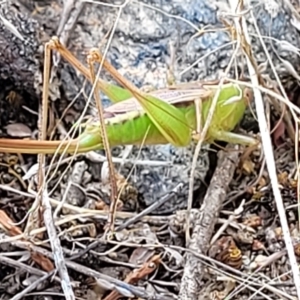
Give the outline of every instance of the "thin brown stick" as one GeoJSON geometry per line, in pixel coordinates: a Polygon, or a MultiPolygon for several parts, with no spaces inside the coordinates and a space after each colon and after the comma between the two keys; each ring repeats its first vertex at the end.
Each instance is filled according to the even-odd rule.
{"type": "MultiPolygon", "coordinates": [[[[60,241],[57,235],[56,228],[54,224],[51,205],[49,199],[45,182],[45,172],[44,168],[45,162],[45,154],[43,152],[38,155],[39,159],[38,190],[37,197],[39,198],[40,208],[40,221],[42,214],[47,231],[50,241],[51,247],[54,254],[54,258],[55,264],[61,279],[62,279],[61,287],[64,292],[65,298],[71,300],[75,299],[75,296],[72,287],[69,275],[66,267],[63,252],[61,246],[60,241]]],[[[48,104],[49,85],[50,73],[51,44],[51,42],[45,44],[43,86],[42,107],[41,118],[39,124],[39,138],[41,141],[45,141],[47,137],[47,126],[48,104]]]]}
{"type": "MultiPolygon", "coordinates": [[[[39,110],[38,126],[39,134],[39,141],[44,141],[46,140],[48,109],[49,80],[50,76],[50,64],[51,50],[47,42],[45,46],[44,59],[43,87],[42,98],[42,105],[40,105],[39,110]]],[[[35,201],[34,206],[38,211],[34,210],[28,222],[28,224],[34,223],[34,219],[38,222],[37,227],[42,227],[42,217],[43,213],[42,208],[43,197],[45,176],[43,168],[45,164],[45,155],[41,152],[38,156],[38,175],[37,196],[35,201]]]]}

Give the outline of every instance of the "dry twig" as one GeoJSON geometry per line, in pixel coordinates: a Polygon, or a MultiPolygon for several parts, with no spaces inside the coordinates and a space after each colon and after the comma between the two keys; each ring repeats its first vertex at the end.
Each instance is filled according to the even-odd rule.
{"type": "MultiPolygon", "coordinates": [[[[219,160],[217,168],[212,179],[203,203],[195,222],[194,229],[190,242],[189,249],[205,255],[209,247],[210,240],[223,202],[226,196],[226,190],[233,177],[236,165],[237,165],[239,156],[238,151],[233,151],[227,153],[219,152],[223,154],[223,158],[219,160]]],[[[193,254],[188,253],[186,259],[186,263],[183,275],[179,296],[179,300],[198,300],[199,290],[200,292],[200,283],[204,273],[202,262],[196,258],[193,254]]],[[[234,148],[233,144],[227,147],[234,148]]]]}

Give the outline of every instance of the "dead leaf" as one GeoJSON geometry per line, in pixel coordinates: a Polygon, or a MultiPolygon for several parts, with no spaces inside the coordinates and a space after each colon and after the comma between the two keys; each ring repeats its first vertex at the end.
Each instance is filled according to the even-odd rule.
{"type": "MultiPolygon", "coordinates": [[[[20,235],[23,233],[21,229],[13,224],[14,222],[7,215],[3,210],[0,210],[0,223],[4,229],[8,232],[9,235],[13,236],[20,235]]],[[[52,262],[46,257],[38,253],[32,251],[31,256],[32,260],[36,262],[43,270],[48,271],[48,272],[53,270],[54,266],[52,262]]]]}
{"type": "Polygon", "coordinates": [[[156,253],[152,250],[148,249],[144,247],[137,247],[132,253],[130,257],[129,262],[130,263],[137,265],[143,264],[146,260],[147,261],[156,253]]]}
{"type": "Polygon", "coordinates": [[[244,159],[242,166],[243,171],[247,174],[250,175],[254,173],[254,170],[255,164],[249,159],[245,160],[244,159]]]}
{"type": "Polygon", "coordinates": [[[45,256],[41,255],[41,254],[36,252],[32,252],[31,255],[32,260],[33,260],[44,270],[48,272],[54,270],[54,266],[52,262],[45,256]]]}
{"type": "Polygon", "coordinates": [[[14,124],[10,124],[5,127],[6,130],[8,135],[12,137],[16,137],[21,138],[30,137],[32,133],[31,129],[26,125],[22,123],[12,123],[14,124]]]}
{"type": "Polygon", "coordinates": [[[22,230],[18,227],[12,224],[14,223],[7,215],[3,210],[0,210],[0,223],[3,227],[8,233],[9,235],[13,236],[20,235],[22,234],[22,230]]]}
{"type": "Polygon", "coordinates": [[[281,119],[277,125],[275,130],[274,131],[272,135],[273,137],[273,141],[276,146],[277,147],[281,145],[283,143],[284,139],[284,135],[286,127],[283,121],[281,119]]]}

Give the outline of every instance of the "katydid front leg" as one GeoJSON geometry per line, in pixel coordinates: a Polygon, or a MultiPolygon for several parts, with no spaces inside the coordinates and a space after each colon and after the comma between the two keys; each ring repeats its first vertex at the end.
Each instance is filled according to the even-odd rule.
{"type": "Polygon", "coordinates": [[[210,134],[213,139],[216,140],[234,144],[244,145],[251,146],[255,146],[259,144],[259,141],[251,137],[240,134],[235,133],[227,131],[217,130],[210,130],[210,134]]]}

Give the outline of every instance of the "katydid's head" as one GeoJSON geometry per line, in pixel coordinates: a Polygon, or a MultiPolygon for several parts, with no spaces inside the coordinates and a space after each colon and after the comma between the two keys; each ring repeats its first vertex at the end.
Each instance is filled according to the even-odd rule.
{"type": "Polygon", "coordinates": [[[247,106],[249,102],[253,97],[251,89],[247,87],[241,85],[235,84],[225,84],[221,89],[218,100],[215,112],[213,119],[213,123],[220,130],[230,131],[234,129],[236,125],[240,122],[243,116],[247,106]]]}
{"type": "Polygon", "coordinates": [[[248,87],[242,85],[232,84],[227,87],[220,93],[220,97],[219,98],[221,99],[220,103],[225,106],[228,105],[233,104],[237,102],[244,101],[246,105],[249,105],[253,98],[253,90],[248,87]]]}

